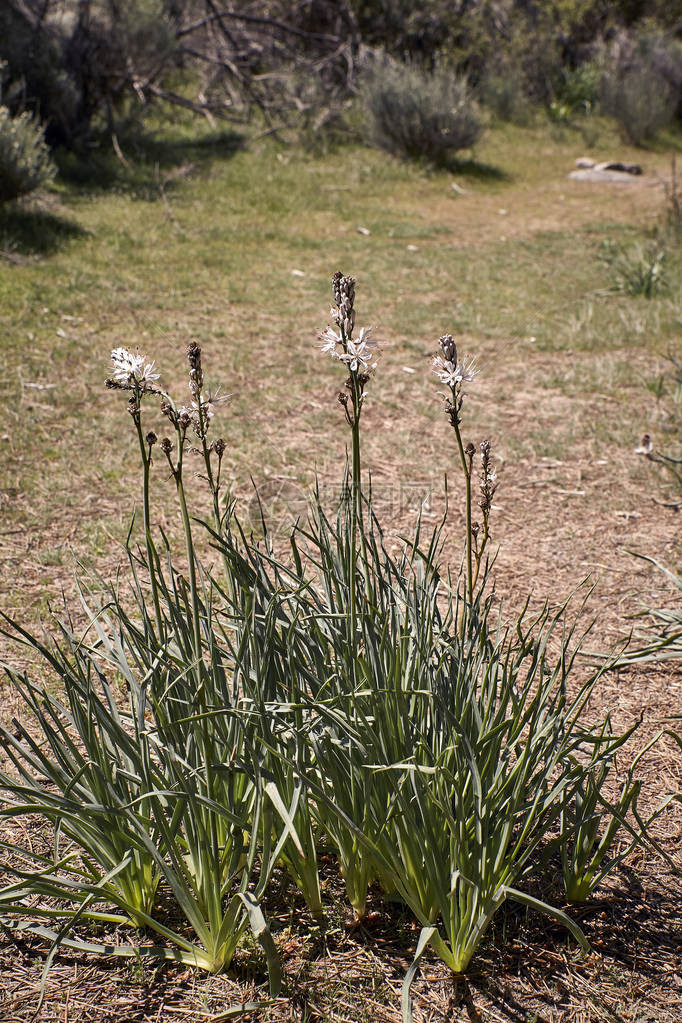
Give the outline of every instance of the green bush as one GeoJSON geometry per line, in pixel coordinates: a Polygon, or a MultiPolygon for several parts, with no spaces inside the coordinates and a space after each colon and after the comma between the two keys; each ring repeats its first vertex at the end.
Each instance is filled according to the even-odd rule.
{"type": "Polygon", "coordinates": [[[662,33],[648,33],[635,38],[627,36],[620,37],[605,62],[601,83],[601,104],[604,111],[616,119],[626,140],[637,146],[652,138],[673,120],[678,106],[682,81],[682,46],[674,39],[662,33]]]}
{"type": "Polygon", "coordinates": [[[361,92],[366,116],[368,137],[371,144],[402,157],[417,159],[422,157],[436,163],[441,162],[451,153],[471,147],[480,137],[483,127],[479,111],[466,80],[445,70],[437,70],[430,73],[414,65],[385,60],[375,65],[362,81],[361,92]]]}
{"type": "Polygon", "coordinates": [[[522,71],[513,61],[505,61],[489,71],[483,79],[479,87],[478,93],[483,104],[499,121],[517,124],[526,124],[530,116],[530,101],[526,94],[525,83],[522,71]]]}
{"type": "Polygon", "coordinates": [[[573,69],[567,68],[560,69],[554,87],[554,97],[550,103],[548,112],[553,121],[569,121],[577,115],[582,116],[590,115],[595,109],[598,103],[599,96],[600,76],[599,69],[596,63],[590,62],[573,69]]]}
{"type": "Polygon", "coordinates": [[[0,107],[0,202],[8,201],[47,185],[53,178],[56,171],[49,154],[41,126],[26,112],[15,117],[11,116],[7,107],[0,107]]]}

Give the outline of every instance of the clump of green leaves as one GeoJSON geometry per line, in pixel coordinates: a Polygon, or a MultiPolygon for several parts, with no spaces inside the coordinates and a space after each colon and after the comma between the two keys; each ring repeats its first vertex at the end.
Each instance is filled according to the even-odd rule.
{"type": "Polygon", "coordinates": [[[558,122],[568,122],[577,116],[585,117],[593,113],[598,103],[599,89],[599,68],[594,62],[586,62],[575,68],[561,67],[557,75],[553,90],[554,94],[548,106],[548,112],[551,119],[558,122]]]}
{"type": "Polygon", "coordinates": [[[666,267],[666,249],[660,240],[653,240],[647,244],[637,243],[629,247],[624,246],[604,245],[602,252],[602,258],[609,268],[615,289],[633,297],[654,298],[667,288],[666,267]]]}

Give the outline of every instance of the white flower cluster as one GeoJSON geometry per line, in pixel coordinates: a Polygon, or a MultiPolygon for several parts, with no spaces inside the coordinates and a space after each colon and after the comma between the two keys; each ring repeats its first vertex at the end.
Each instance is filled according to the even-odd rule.
{"type": "Polygon", "coordinates": [[[453,362],[446,359],[441,356],[436,356],[433,361],[433,368],[440,381],[453,389],[459,384],[473,380],[478,371],[475,364],[475,358],[465,358],[461,363],[458,361],[453,362]]]}
{"type": "Polygon", "coordinates": [[[142,389],[149,387],[152,382],[159,379],[159,374],[154,372],[155,362],[146,362],[146,357],[132,353],[124,347],[117,347],[112,351],[111,356],[113,371],[113,378],[118,384],[127,385],[137,384],[142,389]]]}
{"type": "Polygon", "coordinates": [[[318,336],[322,353],[329,353],[334,358],[347,363],[351,372],[355,373],[359,372],[368,373],[376,368],[377,363],[371,361],[377,348],[377,342],[371,336],[371,328],[361,328],[360,333],[357,340],[348,339],[344,342],[343,336],[327,326],[318,336]]]}

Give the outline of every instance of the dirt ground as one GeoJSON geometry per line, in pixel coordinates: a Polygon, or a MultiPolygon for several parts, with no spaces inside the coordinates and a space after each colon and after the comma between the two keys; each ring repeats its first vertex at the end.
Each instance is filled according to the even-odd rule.
{"type": "MultiPolygon", "coordinates": [[[[597,654],[616,648],[646,621],[636,617],[648,607],[682,607],[682,594],[642,554],[678,571],[682,558],[682,509],[675,507],[656,467],[634,451],[642,434],[657,429],[656,408],[647,390],[622,398],[594,383],[580,392],[580,375],[593,358],[588,350],[547,352],[527,340],[494,341],[470,334],[462,343],[477,353],[483,371],[471,389],[471,436],[491,436],[500,477],[492,519],[495,588],[505,607],[518,608],[530,594],[532,608],[548,601],[557,607],[576,589],[572,607],[585,602],[582,621],[596,620],[584,648],[597,654]]],[[[484,1021],[492,1023],[678,1023],[682,1018],[682,880],[669,861],[682,868],[682,808],[678,803],[657,821],[654,834],[670,861],[638,850],[578,914],[593,949],[583,957],[554,924],[510,906],[500,914],[468,977],[454,982],[434,956],[426,956],[414,988],[417,1021],[484,1021]]],[[[64,950],[58,954],[47,977],[43,1007],[36,1018],[45,946],[27,934],[14,939],[0,930],[0,1017],[4,1023],[167,1023],[194,1023],[263,995],[263,962],[244,951],[230,976],[209,978],[181,967],[105,963],[64,950]]],[[[398,1022],[402,979],[418,937],[408,918],[382,913],[378,893],[366,924],[354,927],[345,909],[338,879],[330,865],[324,881],[325,896],[332,910],[326,932],[315,927],[301,904],[274,899],[267,912],[276,934],[286,973],[286,996],[273,1005],[235,1014],[233,1018],[320,1023],[398,1022]]],[[[453,465],[445,417],[422,429],[409,406],[409,381],[398,358],[391,362],[388,346],[387,386],[402,387],[393,413],[367,404],[368,459],[379,498],[390,505],[397,532],[409,526],[425,488],[433,488],[424,512],[434,523],[443,510],[442,470],[453,465]],[[414,488],[397,492],[395,480],[401,476],[414,488]]],[[[15,522],[0,537],[0,556],[11,613],[33,606],[48,573],[52,589],[72,592],[70,560],[51,563],[45,552],[77,535],[84,519],[124,523],[120,494],[94,475],[85,489],[58,502],[47,477],[38,489],[52,511],[39,534],[15,522]]],[[[682,662],[642,664],[606,673],[592,697],[595,716],[609,711],[618,730],[641,720],[638,744],[665,730],[671,715],[682,713],[682,662]]],[[[652,809],[682,786],[681,749],[664,733],[641,765],[643,810],[652,809]]],[[[505,218],[506,236],[563,229],[568,203],[558,208],[551,192],[544,207],[539,196],[525,215],[511,190],[503,202],[516,212],[505,218]]],[[[499,234],[499,198],[491,198],[477,210],[479,239],[499,234]]],[[[462,504],[452,483],[447,555],[458,561],[462,504]]],[[[270,484],[281,505],[300,508],[299,483],[278,479],[276,469],[270,484]]],[[[288,422],[271,430],[287,432],[287,443],[307,445],[307,426],[288,422]]],[[[334,388],[325,378],[313,392],[311,401],[333,408],[334,388]]],[[[121,554],[104,551],[95,556],[102,573],[113,573],[121,554]]],[[[643,183],[641,216],[644,221],[659,201],[643,183]]],[[[17,702],[6,686],[2,714],[6,721],[16,712],[17,702]]],[[[651,353],[632,351],[627,355],[646,375],[651,353]]],[[[331,490],[336,475],[330,459],[319,467],[331,490]]],[[[253,413],[259,428],[268,429],[267,411],[253,413]]],[[[577,190],[566,186],[574,219],[577,190]]],[[[620,198],[625,217],[632,199],[620,198]]]]}

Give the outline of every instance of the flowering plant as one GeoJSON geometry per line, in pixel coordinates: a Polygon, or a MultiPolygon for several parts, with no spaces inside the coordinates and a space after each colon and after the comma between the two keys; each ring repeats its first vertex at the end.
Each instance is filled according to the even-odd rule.
{"type": "Polygon", "coordinates": [[[319,336],[320,347],[348,373],[339,397],[351,435],[351,464],[337,514],[329,516],[316,489],[307,522],[293,529],[289,558],[246,535],[220,483],[228,444],[210,438],[218,398],[205,390],[201,346],[188,345],[190,405],[177,404],[160,386],[154,363],[121,347],[113,349],[110,388],[125,391],[142,461],[143,550],[127,545],[134,606],[126,608],[117,589],[92,576],[80,586],[86,631],[61,620],[57,642],[42,641],[5,617],[5,631],[38,652],[57,676],[65,697],[13,670],[8,671],[35,727],[0,728],[0,746],[16,770],[0,774],[4,818],[40,815],[56,828],[53,856],[11,846],[10,883],[0,890],[0,924],[53,940],[46,968],[60,945],[117,956],[149,955],[215,971],[227,969],[248,927],[264,946],[272,995],[280,990],[280,961],[261,907],[276,864],[284,866],[319,920],[325,911],[316,850],[321,830],[332,844],[355,916],[361,920],[372,880],[408,908],[422,929],[403,987],[403,1019],[412,1020],[410,985],[427,946],[456,974],[465,972],[501,905],[509,898],[559,920],[585,950],[587,939],[567,911],[533,895],[531,881],[546,853],[559,852],[569,899],[585,899],[622,858],[609,852],[619,831],[627,831],[630,846],[646,840],[648,825],[636,810],[640,782],[628,774],[620,799],[609,801],[601,790],[628,735],[613,735],[608,721],[586,724],[583,711],[608,661],[573,687],[567,685],[581,642],[564,624],[566,609],[523,612],[505,628],[488,592],[490,519],[498,483],[488,439],[476,446],[462,437],[465,388],[477,375],[474,359],[460,359],[452,335],[442,335],[432,369],[447,390],[445,405],[465,486],[465,568],[455,583],[440,564],[446,518],[428,536],[421,520],[396,553],[387,547],[361,467],[361,415],[377,352],[370,329],[355,334],[355,280],[338,272],[332,279],[332,323],[319,336]],[[185,539],[185,567],[179,571],[165,535],[158,545],[151,520],[152,467],[158,449],[174,483],[185,539]],[[185,459],[193,452],[201,458],[214,513],[208,522],[192,517],[185,459]],[[75,925],[87,922],[144,931],[154,939],[94,942],[76,936],[75,925]],[[200,563],[194,536],[199,528],[222,558],[212,573],[200,563]],[[157,407],[170,434],[159,439],[147,420],[149,406],[157,407]],[[181,924],[165,913],[160,892],[174,902],[181,924]],[[476,457],[480,519],[474,521],[476,457]]]}

